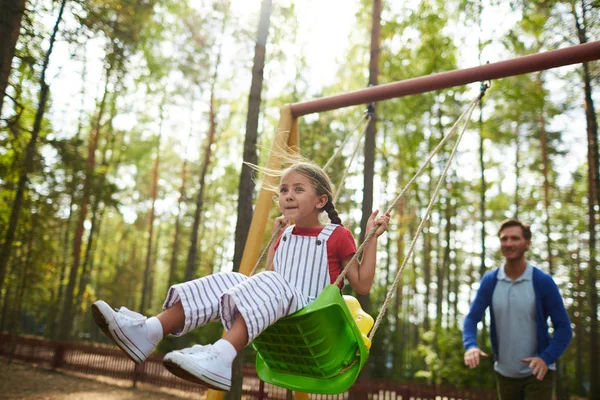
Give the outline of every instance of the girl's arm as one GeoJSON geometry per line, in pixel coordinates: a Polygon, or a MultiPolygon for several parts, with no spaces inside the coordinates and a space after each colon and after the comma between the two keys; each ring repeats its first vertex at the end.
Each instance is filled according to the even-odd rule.
{"type": "MultiPolygon", "coordinates": [[[[378,226],[377,232],[369,241],[364,248],[361,263],[355,262],[349,269],[346,276],[356,292],[360,294],[368,294],[373,284],[376,266],[377,246],[377,238],[387,230],[390,217],[389,212],[377,218],[379,210],[375,210],[371,215],[368,220],[366,228],[367,235],[373,230],[376,225],[378,226]]],[[[341,262],[343,270],[352,257],[349,257],[341,262]]]]}
{"type": "MultiPolygon", "coordinates": [[[[279,216],[281,217],[277,217],[274,223],[274,228],[273,232],[279,231],[278,236],[279,238],[290,223],[284,216],[279,216]]],[[[275,251],[274,246],[275,248],[276,241],[273,241],[273,244],[269,247],[267,255],[266,265],[265,270],[270,271],[274,270],[273,264],[273,260],[275,251]]]]}

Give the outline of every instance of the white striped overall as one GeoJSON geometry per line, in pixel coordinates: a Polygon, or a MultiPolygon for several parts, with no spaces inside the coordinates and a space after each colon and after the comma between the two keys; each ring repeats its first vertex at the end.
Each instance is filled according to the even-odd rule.
{"type": "Polygon", "coordinates": [[[279,319],[295,312],[311,303],[330,281],[327,251],[327,241],[333,231],[338,225],[328,223],[317,237],[292,235],[293,226],[288,227],[284,232],[274,256],[274,271],[265,271],[249,277],[240,273],[232,272],[217,273],[191,281],[174,285],[169,290],[162,309],[168,308],[181,301],[185,314],[185,323],[182,329],[174,333],[176,337],[220,318],[227,331],[231,327],[238,312],[242,315],[248,328],[249,343],[263,331],[279,319]]]}

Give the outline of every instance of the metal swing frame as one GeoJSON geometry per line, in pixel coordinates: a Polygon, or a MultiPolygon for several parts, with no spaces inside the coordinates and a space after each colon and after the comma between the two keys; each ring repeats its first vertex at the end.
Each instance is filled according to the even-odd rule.
{"type": "MultiPolygon", "coordinates": [[[[281,108],[279,123],[273,143],[272,149],[288,148],[298,152],[299,142],[298,118],[304,115],[390,99],[479,82],[518,75],[570,65],[594,61],[600,59],[600,40],[562,49],[545,52],[470,68],[434,74],[373,87],[305,102],[291,104],[281,108]]],[[[271,193],[263,186],[258,197],[240,267],[240,272],[246,274],[251,272],[259,256],[263,237],[273,203],[271,193]]],[[[268,169],[278,169],[283,161],[277,151],[272,151],[267,163],[268,169]]],[[[210,389],[206,400],[223,400],[224,393],[210,389]]],[[[300,386],[294,396],[298,399],[307,399],[306,389],[300,386]]],[[[275,185],[274,178],[267,178],[265,185],[275,185]]]]}

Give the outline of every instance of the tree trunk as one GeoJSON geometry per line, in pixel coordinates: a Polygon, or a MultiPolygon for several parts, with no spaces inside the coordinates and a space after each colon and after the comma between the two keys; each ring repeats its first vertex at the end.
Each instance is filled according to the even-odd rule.
{"type": "Polygon", "coordinates": [[[148,289],[152,286],[150,281],[152,275],[151,271],[152,257],[153,235],[155,215],[155,208],[158,192],[158,185],[160,161],[160,148],[164,117],[164,107],[166,100],[166,93],[165,96],[160,107],[160,122],[159,133],[156,142],[156,151],[152,173],[151,196],[151,206],[148,218],[148,233],[145,263],[143,281],[142,296],[140,308],[140,313],[145,314],[148,307],[151,303],[151,291],[148,289]]]}
{"type": "MultiPolygon", "coordinates": [[[[0,324],[0,332],[11,327],[13,311],[16,306],[16,300],[17,296],[14,292],[18,290],[19,286],[18,281],[19,283],[20,271],[23,269],[22,254],[25,250],[25,246],[19,246],[15,251],[11,258],[10,268],[8,272],[8,279],[13,279],[13,283],[8,285],[6,290],[4,300],[0,324]]],[[[25,232],[19,232],[18,241],[23,243],[27,240],[25,232]]]]}
{"type": "Polygon", "coordinates": [[[74,315],[78,315],[82,307],[83,296],[88,282],[93,258],[93,250],[95,242],[95,237],[100,234],[102,218],[102,210],[100,210],[100,199],[95,199],[92,208],[92,214],[89,232],[80,275],[77,293],[76,295],[74,315]]]}
{"type": "Polygon", "coordinates": [[[446,282],[447,271],[449,270],[450,250],[451,220],[450,222],[451,214],[449,198],[446,199],[444,214],[445,212],[445,224],[444,231],[445,243],[443,255],[441,261],[437,263],[438,267],[437,272],[436,309],[436,328],[435,332],[436,338],[435,343],[438,343],[439,334],[442,329],[443,313],[444,289],[446,282]]]}
{"type": "MultiPolygon", "coordinates": [[[[543,189],[544,199],[544,209],[545,219],[544,223],[546,231],[546,243],[547,253],[548,271],[550,275],[554,275],[551,232],[550,223],[550,201],[549,194],[550,186],[548,173],[549,169],[548,146],[547,140],[546,121],[544,114],[544,107],[540,112],[540,141],[542,161],[543,189]]],[[[564,398],[562,379],[561,361],[557,359],[554,377],[553,376],[556,396],[560,399],[564,398]]],[[[542,73],[538,73],[538,83],[539,95],[542,96],[543,81],[542,77],[542,73]]]]}
{"type": "Polygon", "coordinates": [[[71,326],[73,318],[73,299],[80,265],[82,244],[84,231],[84,224],[87,217],[87,210],[90,202],[90,198],[92,190],[92,181],[94,180],[96,153],[100,136],[101,122],[105,109],[106,102],[108,94],[108,87],[113,66],[112,64],[107,68],[106,73],[103,97],[100,103],[97,117],[90,131],[88,142],[86,165],[86,171],[83,186],[83,191],[79,210],[79,214],[73,241],[73,263],[70,270],[68,283],[65,295],[65,299],[60,326],[61,330],[59,336],[60,340],[68,340],[71,332],[71,326]]]}
{"type": "MultiPolygon", "coordinates": [[[[551,230],[550,225],[550,191],[549,168],[548,145],[547,138],[546,121],[544,113],[544,109],[543,105],[539,113],[540,133],[540,141],[542,164],[544,207],[545,220],[544,223],[546,231],[546,240],[548,269],[549,275],[554,275],[553,259],[552,252],[552,241],[550,236],[551,230]]],[[[543,96],[543,88],[544,82],[542,73],[538,73],[538,78],[537,87],[540,98],[543,96]]]]}
{"type": "Polygon", "coordinates": [[[256,148],[258,132],[258,124],[261,104],[267,41],[270,24],[270,19],[272,7],[272,0],[262,0],[252,72],[252,78],[248,102],[248,110],[244,145],[243,160],[238,189],[238,197],[237,220],[235,234],[235,247],[233,261],[233,271],[239,271],[241,261],[253,214],[252,210],[254,186],[254,179],[253,170],[245,163],[257,164],[257,152],[256,148]]]}
{"type": "MultiPolygon", "coordinates": [[[[361,244],[367,235],[366,226],[369,217],[373,211],[373,188],[375,153],[375,147],[377,128],[377,116],[376,107],[373,103],[373,112],[366,129],[365,136],[363,186],[363,190],[361,226],[361,230],[359,241],[361,244]]],[[[381,34],[381,26],[382,0],[373,0],[371,33],[370,48],[369,73],[368,86],[378,86],[381,34]]],[[[364,311],[368,313],[372,312],[371,300],[369,295],[356,294],[356,297],[364,311]]],[[[366,398],[366,394],[350,391],[349,398],[353,399],[366,398]]],[[[364,368],[360,378],[365,378],[370,375],[369,368],[364,368]]]]}
{"type": "MultiPolygon", "coordinates": [[[[7,285],[6,291],[5,289],[2,304],[2,309],[0,315],[0,332],[6,330],[6,324],[9,323],[8,318],[9,320],[10,299],[12,295],[13,287],[16,285],[7,285]]],[[[12,273],[13,273],[12,269],[16,268],[15,263],[11,263],[11,269],[8,274],[9,278],[12,273]]]]}
{"type": "MultiPolygon", "coordinates": [[[[453,239],[455,235],[455,227],[452,222],[456,215],[456,208],[454,204],[449,191],[449,195],[446,202],[448,209],[447,223],[445,236],[447,241],[444,253],[444,258],[445,284],[444,298],[445,300],[445,316],[446,324],[445,329],[448,329],[451,325],[451,294],[453,291],[453,283],[455,278],[453,273],[450,268],[452,263],[452,254],[455,249],[453,239]]],[[[454,183],[450,183],[451,186],[454,183]]]]}
{"type": "MultiPolygon", "coordinates": [[[[168,287],[172,286],[176,280],[175,276],[176,274],[179,249],[179,240],[181,220],[182,205],[185,201],[187,178],[187,153],[183,163],[180,176],[181,176],[181,182],[177,207],[177,214],[174,226],[174,231],[172,249],[169,272],[168,283],[168,287]]],[[[190,133],[187,140],[186,149],[189,147],[189,143],[192,132],[190,128],[190,133]]]]}
{"type": "MultiPolygon", "coordinates": [[[[479,129],[479,154],[481,195],[480,193],[480,218],[481,228],[480,232],[481,238],[480,257],[479,274],[481,279],[487,270],[486,261],[486,236],[487,238],[486,225],[487,220],[486,213],[487,202],[486,199],[487,184],[485,178],[485,163],[484,159],[485,149],[484,144],[483,105],[484,101],[483,98],[479,101],[478,131],[479,129]]],[[[478,5],[477,21],[479,30],[478,39],[478,65],[482,64],[481,58],[484,47],[484,43],[482,40],[482,20],[483,4],[479,0],[478,5]]],[[[482,337],[485,342],[487,330],[485,318],[482,321],[482,337]]],[[[470,269],[471,273],[474,272],[475,266],[471,264],[470,269]]],[[[472,298],[471,293],[469,293],[469,301],[472,298]]],[[[472,282],[473,283],[475,279],[472,273],[472,282]]],[[[472,283],[469,288],[471,292],[472,283]]]]}
{"type": "Polygon", "coordinates": [[[519,210],[520,200],[519,196],[520,190],[520,147],[519,124],[517,123],[515,130],[515,182],[514,205],[515,209],[514,218],[519,218],[519,210]]]}
{"type": "MultiPolygon", "coordinates": [[[[147,292],[146,309],[152,310],[154,298],[154,288],[156,281],[156,267],[151,267],[150,269],[148,289],[147,292]]],[[[156,238],[155,242],[157,245],[153,247],[153,252],[151,258],[154,264],[158,264],[159,254],[159,248],[158,243],[161,243],[161,225],[159,221],[156,231],[156,238]]]]}
{"type": "Polygon", "coordinates": [[[575,300],[575,305],[576,315],[574,319],[575,326],[575,330],[574,334],[575,338],[576,355],[575,366],[576,385],[575,394],[583,397],[585,394],[584,377],[583,354],[586,349],[584,348],[583,339],[585,330],[583,324],[583,317],[585,313],[584,308],[584,297],[581,293],[585,292],[585,287],[580,283],[584,281],[581,267],[580,246],[576,246],[575,264],[576,270],[576,280],[573,286],[573,297],[575,300]]]}
{"type": "MultiPolygon", "coordinates": [[[[600,368],[598,310],[598,301],[597,282],[596,215],[595,206],[600,204],[600,176],[599,171],[600,165],[598,147],[598,130],[597,119],[592,94],[591,77],[588,63],[582,63],[582,78],[584,85],[584,99],[588,146],[588,215],[589,237],[589,259],[587,280],[589,291],[590,345],[590,368],[589,372],[590,392],[590,399],[600,398],[600,368]]],[[[572,12],[574,16],[580,45],[588,42],[586,30],[587,22],[586,7],[582,0],[582,11],[581,22],[578,18],[574,3],[572,6],[572,12]]]]}
{"type": "MultiPolygon", "coordinates": [[[[393,347],[393,366],[392,371],[401,371],[402,362],[405,345],[402,334],[404,322],[400,317],[402,311],[403,299],[403,283],[405,280],[403,275],[396,289],[396,292],[394,306],[394,341],[397,345],[393,347]]],[[[396,241],[397,253],[396,265],[399,269],[403,262],[405,257],[404,240],[406,227],[405,204],[405,200],[401,199],[398,203],[396,208],[397,212],[398,225],[396,241]]],[[[399,174],[399,180],[402,175],[402,171],[399,174]]]]}
{"type": "Polygon", "coordinates": [[[49,46],[44,59],[40,81],[40,93],[38,106],[35,117],[34,124],[30,139],[26,147],[25,152],[24,162],[20,172],[15,197],[12,203],[5,239],[0,250],[0,293],[2,288],[16,230],[22,206],[23,199],[29,174],[33,168],[34,159],[36,152],[36,145],[40,132],[50,88],[46,82],[46,74],[61,20],[67,0],[63,0],[49,41],[49,46]]]}
{"type": "Polygon", "coordinates": [[[453,279],[453,286],[452,284],[454,296],[452,300],[452,307],[453,313],[452,326],[458,329],[459,323],[458,318],[459,320],[458,304],[460,284],[462,275],[461,272],[461,263],[457,261],[456,254],[453,258],[455,267],[453,279]]]}
{"type": "MultiPolygon", "coordinates": [[[[74,314],[79,315],[83,305],[83,296],[91,275],[94,263],[94,258],[95,238],[100,234],[104,211],[102,205],[103,191],[105,190],[106,172],[109,164],[108,153],[115,154],[115,143],[116,135],[111,131],[111,139],[105,145],[102,151],[101,172],[94,187],[95,191],[90,228],[86,245],[86,248],[82,265],[77,294],[77,298],[75,302],[76,308],[74,314]]],[[[111,126],[116,113],[115,103],[117,99],[113,99],[113,109],[109,120],[111,126]]],[[[118,161],[113,167],[118,170],[118,161]]]]}
{"type": "MultiPolygon", "coordinates": [[[[196,207],[189,248],[184,279],[186,281],[194,279],[196,274],[197,251],[198,241],[198,232],[201,221],[201,216],[203,205],[206,176],[209,168],[212,154],[212,147],[216,132],[216,120],[217,108],[215,95],[216,86],[221,57],[221,52],[222,42],[219,46],[212,79],[209,114],[209,132],[206,141],[202,166],[199,178],[199,191],[196,198],[196,207]]],[[[228,18],[227,13],[223,19],[221,37],[223,36],[228,18]]]]}
{"type": "Polygon", "coordinates": [[[480,195],[480,213],[481,233],[480,268],[479,272],[481,277],[485,274],[486,268],[486,231],[485,227],[486,219],[486,196],[487,186],[485,178],[484,144],[483,127],[483,98],[479,103],[479,153],[480,175],[481,194],[480,195]]]}
{"type": "Polygon", "coordinates": [[[20,33],[21,23],[24,13],[26,5],[26,0],[4,0],[0,9],[0,117],[2,114],[3,104],[10,74],[17,41],[20,33]]]}
{"type": "MultiPolygon", "coordinates": [[[[64,282],[65,275],[69,259],[69,252],[70,248],[69,243],[76,192],[79,180],[78,181],[77,172],[74,167],[70,172],[71,174],[69,183],[67,185],[69,192],[68,196],[69,202],[69,208],[67,220],[65,222],[65,230],[62,239],[62,258],[60,268],[59,279],[57,283],[56,298],[51,307],[48,320],[49,320],[46,334],[52,339],[57,339],[58,330],[57,321],[58,315],[64,300],[63,296],[65,287],[64,282]]],[[[79,139],[83,129],[85,94],[87,71],[87,52],[84,46],[82,74],[81,75],[81,96],[77,130],[73,139],[74,147],[74,154],[79,154],[79,139]]]]}
{"type": "Polygon", "coordinates": [[[10,332],[11,342],[9,350],[9,365],[12,360],[12,357],[16,347],[17,337],[20,325],[20,316],[22,308],[24,296],[28,289],[29,284],[27,283],[31,281],[29,275],[33,267],[32,264],[33,243],[35,236],[35,230],[37,226],[37,218],[34,218],[32,222],[32,226],[29,232],[27,242],[27,246],[24,265],[18,272],[20,276],[20,280],[15,297],[15,307],[13,311],[12,318],[11,330],[10,332]]]}
{"type": "Polygon", "coordinates": [[[600,362],[598,351],[598,294],[596,286],[597,278],[596,271],[597,267],[596,254],[597,256],[596,241],[596,216],[595,207],[597,186],[596,188],[596,176],[597,172],[596,159],[596,155],[598,151],[597,130],[594,132],[591,122],[589,118],[593,111],[588,111],[592,101],[590,89],[589,104],[586,91],[586,109],[587,129],[588,151],[588,213],[589,253],[588,275],[587,279],[589,291],[589,302],[588,306],[590,322],[590,374],[589,378],[590,384],[590,398],[596,398],[600,397],[599,366],[600,362]]]}
{"type": "MultiPolygon", "coordinates": [[[[423,268],[425,291],[424,299],[423,322],[424,331],[428,331],[431,329],[430,324],[429,306],[431,301],[431,270],[432,262],[431,255],[432,249],[431,231],[431,219],[429,218],[425,223],[422,233],[423,243],[423,268]]],[[[432,175],[430,172],[430,184],[432,181],[432,175]]],[[[429,194],[427,198],[430,198],[429,194]]]]}
{"type": "MultiPolygon", "coordinates": [[[[367,221],[373,210],[373,186],[375,154],[375,145],[377,129],[377,117],[376,106],[373,104],[373,112],[366,129],[365,138],[363,188],[361,230],[359,242],[362,243],[367,235],[366,228],[367,221]]],[[[382,0],[373,0],[371,37],[370,48],[369,75],[368,86],[378,86],[380,51],[382,0]]],[[[365,312],[370,313],[372,308],[370,298],[368,294],[364,295],[357,294],[357,298],[365,312]]]]}

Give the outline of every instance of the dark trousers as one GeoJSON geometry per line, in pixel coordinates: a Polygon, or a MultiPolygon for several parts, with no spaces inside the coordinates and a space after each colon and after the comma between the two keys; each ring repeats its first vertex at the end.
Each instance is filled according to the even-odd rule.
{"type": "Polygon", "coordinates": [[[552,400],[554,371],[548,370],[543,380],[539,381],[536,377],[532,375],[528,377],[520,378],[513,378],[505,377],[496,372],[496,376],[498,396],[499,400],[552,400]]]}

